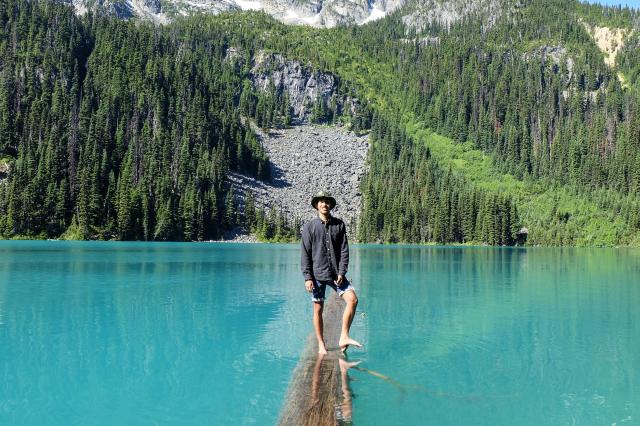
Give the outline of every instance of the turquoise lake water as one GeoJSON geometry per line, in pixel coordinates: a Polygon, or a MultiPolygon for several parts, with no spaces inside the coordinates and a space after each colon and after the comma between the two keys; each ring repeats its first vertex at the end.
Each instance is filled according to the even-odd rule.
{"type": "MultiPolygon", "coordinates": [[[[0,424],[177,424],[275,424],[289,383],[311,329],[311,307],[299,270],[298,245],[150,243],[46,242],[0,242],[0,424]]],[[[517,249],[470,247],[353,246],[349,276],[356,287],[361,302],[351,333],[366,346],[361,350],[350,350],[349,360],[362,362],[350,371],[354,425],[426,424],[441,425],[640,425],[640,251],[620,249],[517,249]]]]}

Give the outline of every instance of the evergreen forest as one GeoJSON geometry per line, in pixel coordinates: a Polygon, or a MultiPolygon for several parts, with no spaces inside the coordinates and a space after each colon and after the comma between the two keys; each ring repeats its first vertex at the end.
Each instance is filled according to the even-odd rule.
{"type": "Polygon", "coordinates": [[[264,91],[252,87],[248,66],[258,52],[275,52],[337,77],[340,97],[357,98],[362,106],[355,114],[319,99],[310,120],[327,125],[337,121],[370,136],[369,171],[362,182],[363,210],[356,237],[362,242],[459,243],[514,245],[640,246],[640,14],[628,8],[597,6],[562,0],[503,0],[501,14],[492,17],[480,11],[451,24],[425,20],[418,28],[402,20],[413,4],[368,25],[323,29],[285,25],[260,12],[189,16],[159,27],[147,22],[119,20],[97,12],[77,17],[70,6],[53,1],[0,0],[0,236],[7,238],[50,238],[190,241],[220,239],[225,231],[243,225],[264,240],[295,241],[300,222],[256,207],[250,194],[239,200],[226,178],[229,172],[243,173],[265,181],[271,179],[269,161],[250,123],[266,128],[292,125],[288,96],[272,88],[264,91]],[[607,64],[590,31],[595,27],[619,28],[627,35],[613,65],[607,64]],[[235,62],[227,57],[231,48],[244,59],[235,62]]]}

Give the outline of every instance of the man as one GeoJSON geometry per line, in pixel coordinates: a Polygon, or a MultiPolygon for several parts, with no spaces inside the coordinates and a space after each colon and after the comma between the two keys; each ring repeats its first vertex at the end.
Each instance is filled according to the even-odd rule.
{"type": "Polygon", "coordinates": [[[363,346],[349,336],[349,330],[355,314],[358,300],[354,289],[346,278],[349,259],[349,251],[345,226],[342,220],[332,217],[330,213],[336,204],[336,200],[327,192],[318,192],[312,199],[311,204],[318,213],[318,217],[305,224],[302,230],[302,249],[301,264],[304,277],[306,290],[313,293],[314,311],[313,323],[318,343],[318,354],[327,354],[326,348],[323,336],[323,321],[322,317],[326,286],[331,286],[346,303],[346,307],[343,314],[339,347],[343,353],[350,345],[363,346]]]}

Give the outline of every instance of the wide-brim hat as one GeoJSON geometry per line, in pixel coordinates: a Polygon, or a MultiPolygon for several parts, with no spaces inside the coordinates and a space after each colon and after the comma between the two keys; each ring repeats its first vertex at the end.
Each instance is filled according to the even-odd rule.
{"type": "Polygon", "coordinates": [[[336,201],[334,197],[328,192],[324,191],[320,191],[314,195],[311,201],[311,204],[314,209],[317,209],[317,203],[322,199],[329,201],[332,210],[336,205],[336,201]]]}

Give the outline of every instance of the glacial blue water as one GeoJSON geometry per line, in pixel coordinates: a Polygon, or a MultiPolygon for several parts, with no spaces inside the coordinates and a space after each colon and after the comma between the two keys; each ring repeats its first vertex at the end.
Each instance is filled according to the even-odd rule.
{"type": "MultiPolygon", "coordinates": [[[[300,276],[298,245],[74,242],[15,242],[0,242],[0,424],[109,424],[212,424],[274,424],[283,405],[287,387],[311,329],[311,307],[300,276]]],[[[621,249],[520,249],[471,247],[353,246],[349,276],[359,292],[360,306],[351,333],[366,345],[362,350],[350,350],[349,360],[361,363],[349,371],[355,425],[420,424],[447,425],[585,425],[640,424],[640,251],[621,249]]]]}

